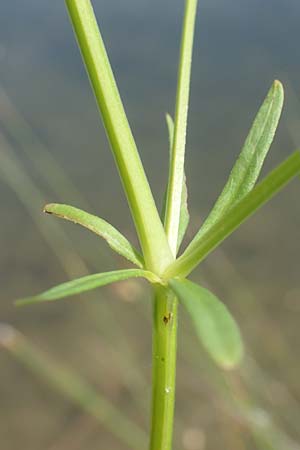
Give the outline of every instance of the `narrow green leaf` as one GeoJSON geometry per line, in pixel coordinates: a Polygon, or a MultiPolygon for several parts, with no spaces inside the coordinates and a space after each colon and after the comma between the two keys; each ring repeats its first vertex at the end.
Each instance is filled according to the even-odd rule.
{"type": "Polygon", "coordinates": [[[188,280],[179,280],[173,279],[168,282],[172,289],[189,313],[194,323],[197,334],[204,347],[217,364],[224,368],[229,369],[234,367],[240,363],[243,355],[243,346],[238,326],[223,303],[218,300],[216,296],[206,289],[188,280]]]}
{"type": "Polygon", "coordinates": [[[159,279],[151,272],[139,269],[129,269],[125,270],[120,270],[103,273],[94,274],[82,277],[56,286],[36,296],[21,299],[16,301],[16,305],[22,305],[56,300],[70,296],[76,295],[88,291],[92,290],[105,285],[131,278],[142,277],[153,283],[159,282],[159,279]]]}
{"type": "Polygon", "coordinates": [[[184,21],[181,40],[180,57],[178,71],[178,77],[176,97],[175,120],[172,156],[170,167],[167,192],[165,229],[173,255],[175,255],[177,248],[181,206],[183,179],[184,181],[184,166],[188,107],[189,101],[191,70],[195,23],[198,0],[186,0],[185,5],[184,21]]]}
{"type": "MultiPolygon", "coordinates": [[[[183,240],[188,226],[190,217],[188,210],[188,194],[186,182],[186,176],[184,172],[183,181],[181,199],[180,213],[178,234],[177,247],[177,251],[178,251],[183,240]]],[[[169,155],[170,153],[169,163],[171,166],[172,157],[172,153],[174,130],[174,123],[172,117],[168,114],[166,114],[166,120],[168,129],[169,141],[169,155]]],[[[165,206],[166,200],[167,192],[166,190],[164,201],[163,216],[165,215],[165,206]]]]}
{"type": "Polygon", "coordinates": [[[172,116],[168,113],[166,113],[166,121],[168,130],[169,148],[169,163],[171,163],[172,157],[173,146],[174,134],[174,122],[172,116]]]}
{"type": "Polygon", "coordinates": [[[272,142],[278,125],[283,105],[284,95],[283,86],[279,81],[275,80],[266,97],[256,117],[239,156],[232,170],[228,180],[222,192],[210,213],[193,240],[194,243],[200,239],[215,223],[222,219],[223,215],[249,193],[255,185],[264,161],[272,142]]]}
{"type": "Polygon", "coordinates": [[[181,202],[180,217],[178,233],[177,251],[178,251],[186,233],[188,226],[190,218],[188,208],[188,194],[186,182],[186,176],[184,173],[182,192],[181,202]]]}
{"type": "Polygon", "coordinates": [[[136,145],[122,102],[101,34],[97,22],[92,5],[90,0],[66,0],[66,4],[74,30],[91,83],[102,118],[128,201],[140,241],[147,268],[160,274],[173,259],[167,239],[136,145]]]}
{"type": "Polygon", "coordinates": [[[275,169],[235,206],[228,211],[222,218],[222,220],[213,225],[201,238],[198,242],[192,243],[188,246],[184,253],[169,267],[163,276],[165,280],[177,276],[186,276],[211,252],[229,235],[241,224],[258,209],[270,199],[288,183],[291,179],[300,174],[300,152],[296,151],[275,169]]]}
{"type": "Polygon", "coordinates": [[[115,251],[142,269],[144,265],[143,257],[134,247],[119,231],[106,221],[77,208],[68,205],[60,204],[49,204],[44,207],[44,213],[53,214],[58,217],[68,220],[74,223],[79,224],[105,239],[110,247],[115,251]]]}

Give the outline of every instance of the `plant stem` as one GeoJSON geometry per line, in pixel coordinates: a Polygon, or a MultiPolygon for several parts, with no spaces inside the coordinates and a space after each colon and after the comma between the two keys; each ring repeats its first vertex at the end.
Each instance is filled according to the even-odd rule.
{"type": "MultiPolygon", "coordinates": [[[[150,450],[171,450],[172,443],[175,397],[176,364],[177,342],[177,312],[178,302],[176,296],[168,289],[158,286],[155,290],[153,322],[153,338],[152,361],[153,368],[152,389],[152,418],[151,427],[150,450]]],[[[175,119],[175,126],[172,147],[166,203],[165,228],[171,250],[174,256],[176,256],[180,216],[184,167],[186,132],[192,53],[195,21],[197,5],[197,0],[186,0],[179,64],[175,119]]]]}
{"type": "Polygon", "coordinates": [[[90,0],[66,0],[66,4],[74,30],[96,99],[119,172],[128,201],[142,248],[147,268],[160,275],[173,259],[163,227],[151,191],[126,115],[109,60],[90,0]]]}
{"type": "Polygon", "coordinates": [[[184,170],[186,134],[188,109],[190,86],[192,55],[194,36],[195,22],[198,0],[186,0],[181,43],[176,99],[176,105],[174,125],[174,132],[169,175],[166,204],[165,227],[171,249],[174,256],[176,255],[179,224],[180,216],[184,170]]]}
{"type": "Polygon", "coordinates": [[[172,443],[175,395],[176,361],[177,337],[177,299],[171,291],[162,287],[156,287],[155,292],[153,318],[153,338],[152,361],[153,368],[152,389],[152,416],[150,446],[149,450],[170,450],[172,443]]]}

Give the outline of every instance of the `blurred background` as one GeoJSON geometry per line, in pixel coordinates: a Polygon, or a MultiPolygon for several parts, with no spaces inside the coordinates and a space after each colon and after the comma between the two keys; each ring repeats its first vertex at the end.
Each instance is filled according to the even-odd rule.
{"type": "MultiPolygon", "coordinates": [[[[0,447],[4,450],[42,450],[147,449],[151,377],[151,294],[142,282],[125,282],[73,299],[18,309],[13,306],[14,299],[39,292],[62,281],[89,273],[124,267],[124,261],[113,254],[103,241],[85,230],[42,214],[42,206],[49,201],[72,204],[105,218],[136,243],[136,238],[123,193],[68,18],[63,0],[21,2],[11,0],[0,5],[0,282],[0,447]]],[[[228,305],[241,327],[247,350],[247,356],[241,369],[228,374],[216,368],[199,345],[188,318],[180,311],[176,417],[174,450],[246,450],[300,450],[300,372],[299,351],[300,329],[299,233],[300,227],[299,182],[294,182],[236,232],[193,273],[192,278],[209,287],[228,305]]],[[[186,163],[191,219],[188,235],[193,236],[224,184],[256,113],[274,78],[280,79],[285,86],[286,102],[276,139],[265,164],[264,174],[300,146],[300,61],[298,57],[300,4],[298,0],[202,0],[199,5],[193,69],[186,163]]],[[[184,0],[93,0],[94,5],[123,99],[157,203],[161,205],[167,174],[168,146],[165,112],[173,114],[179,41],[184,0]]]]}

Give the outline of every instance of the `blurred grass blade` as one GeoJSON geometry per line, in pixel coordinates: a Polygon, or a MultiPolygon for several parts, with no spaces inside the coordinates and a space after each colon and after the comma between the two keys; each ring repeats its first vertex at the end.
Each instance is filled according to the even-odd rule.
{"type": "MultiPolygon", "coordinates": [[[[186,176],[184,172],[183,179],[180,213],[178,234],[177,247],[177,251],[178,251],[183,240],[189,223],[190,216],[189,216],[187,199],[188,201],[188,194],[186,182],[186,176]]],[[[172,117],[168,114],[166,114],[166,120],[168,129],[169,141],[169,152],[170,154],[169,163],[171,166],[172,157],[172,153],[174,130],[174,123],[172,117]]],[[[164,201],[163,216],[165,215],[165,206],[166,200],[167,192],[166,190],[164,201]]]]}
{"type": "Polygon", "coordinates": [[[184,166],[188,109],[189,101],[192,55],[193,49],[195,22],[198,2],[197,0],[186,0],[181,41],[180,56],[178,70],[178,79],[177,83],[174,134],[173,132],[171,161],[169,173],[166,203],[165,226],[167,236],[173,255],[175,255],[177,249],[182,195],[182,191],[184,176],[184,166]]]}
{"type": "Polygon", "coordinates": [[[1,127],[3,127],[6,135],[10,137],[14,143],[14,148],[18,147],[18,157],[21,153],[25,153],[26,157],[31,161],[37,172],[55,195],[59,200],[63,194],[73,200],[85,208],[90,209],[86,199],[81,191],[79,190],[66,170],[56,159],[54,153],[42,140],[34,130],[26,118],[25,118],[4,89],[0,83],[0,119],[1,127]]]}
{"type": "Polygon", "coordinates": [[[257,114],[251,129],[248,135],[241,152],[232,170],[228,180],[222,192],[210,213],[198,232],[195,236],[192,242],[195,243],[216,223],[222,218],[225,213],[235,205],[251,191],[256,182],[262,167],[265,158],[268,152],[274,137],[280,117],[283,105],[284,95],[283,86],[279,81],[275,80],[257,114]]]}
{"type": "Polygon", "coordinates": [[[171,279],[169,284],[176,295],[189,313],[194,323],[197,334],[204,347],[217,364],[226,369],[232,368],[240,363],[243,355],[243,346],[238,326],[223,303],[218,300],[216,296],[206,289],[188,280],[181,280],[171,279]]]}
{"type": "Polygon", "coordinates": [[[42,380],[50,385],[54,390],[63,395],[79,406],[83,410],[95,418],[98,422],[121,441],[125,446],[135,450],[146,449],[147,436],[142,429],[127,417],[107,399],[103,396],[92,386],[82,378],[69,369],[51,359],[37,348],[28,340],[11,326],[4,324],[0,324],[0,348],[3,347],[8,351],[19,361],[42,380]]]}
{"type": "Polygon", "coordinates": [[[66,4],[73,27],[90,80],[114,156],[128,201],[140,241],[147,268],[160,274],[172,260],[172,256],[164,229],[157,210],[152,194],[121,99],[105,47],[90,0],[66,0],[66,4]]]}
{"type": "Polygon", "coordinates": [[[16,305],[21,305],[44,302],[45,301],[51,301],[75,295],[92,290],[105,285],[131,278],[141,277],[146,279],[151,282],[157,282],[158,280],[156,276],[151,272],[139,269],[127,269],[125,270],[120,270],[96,274],[88,275],[56,286],[38,295],[22,299],[16,301],[16,305]]]}
{"type": "Polygon", "coordinates": [[[300,152],[296,151],[275,169],[234,207],[227,213],[223,216],[221,221],[216,223],[211,229],[206,232],[198,242],[192,243],[188,246],[183,255],[176,260],[167,270],[164,275],[166,279],[178,276],[186,276],[211,252],[229,235],[241,224],[258,209],[270,199],[279,191],[291,180],[300,173],[300,152]]]}
{"type": "Polygon", "coordinates": [[[23,205],[28,212],[43,237],[60,263],[65,272],[71,278],[90,273],[88,268],[82,259],[74,249],[74,245],[69,236],[59,225],[57,221],[45,221],[39,211],[45,203],[45,195],[37,183],[29,176],[21,162],[16,158],[11,147],[4,134],[0,132],[0,176],[15,193],[18,199],[23,205]]]}
{"type": "Polygon", "coordinates": [[[82,210],[68,205],[60,204],[49,204],[44,207],[44,212],[45,212],[81,225],[86,228],[105,239],[110,247],[115,251],[142,269],[144,266],[144,262],[142,257],[140,254],[122,234],[110,224],[104,220],[98,217],[88,213],[82,210]]]}
{"type": "MultiPolygon", "coordinates": [[[[87,275],[91,272],[82,259],[74,249],[73,243],[69,241],[69,235],[65,230],[60,221],[51,220],[47,220],[40,214],[40,210],[46,201],[45,196],[41,189],[27,174],[24,168],[14,154],[10,144],[0,131],[0,153],[1,157],[0,172],[0,179],[8,184],[24,206],[25,210],[30,216],[36,226],[35,232],[39,231],[42,237],[58,259],[57,264],[60,265],[68,279],[72,279],[81,276],[87,275]]],[[[124,331],[121,323],[122,321],[119,312],[114,310],[110,302],[94,302],[93,306],[89,305],[87,311],[94,320],[97,316],[97,323],[101,319],[102,330],[112,342],[118,342],[118,348],[122,350],[118,359],[120,370],[126,373],[125,382],[129,392],[136,394],[136,389],[144,394],[147,390],[148,385],[140,371],[140,367],[136,362],[137,355],[128,342],[128,336],[124,331]],[[134,375],[134,380],[130,377],[134,375]]],[[[145,404],[146,399],[141,395],[133,396],[139,405],[143,404],[145,412],[145,404]]],[[[92,264],[94,268],[98,266],[99,262],[99,248],[93,253],[97,253],[92,264]]],[[[108,251],[105,254],[105,260],[109,265],[113,265],[114,261],[110,259],[112,253],[108,251]]],[[[41,169],[47,172],[47,168],[44,164],[41,169]]],[[[97,292],[94,290],[95,296],[91,297],[96,298],[97,292]]],[[[101,292],[101,300],[105,294],[101,292]]],[[[0,89],[0,100],[2,99],[0,89]]],[[[68,196],[72,197],[71,192],[68,196]]]]}

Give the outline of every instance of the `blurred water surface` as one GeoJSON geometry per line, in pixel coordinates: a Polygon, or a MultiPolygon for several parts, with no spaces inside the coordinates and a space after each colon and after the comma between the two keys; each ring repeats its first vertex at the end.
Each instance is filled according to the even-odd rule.
{"type": "MultiPolygon", "coordinates": [[[[12,299],[43,289],[73,276],[119,267],[123,262],[110,254],[103,242],[70,224],[62,224],[40,214],[44,201],[59,201],[86,208],[111,222],[136,243],[135,235],[122,190],[69,22],[63,1],[11,0],[0,5],[0,197],[1,207],[0,240],[1,321],[11,323],[45,349],[83,373],[120,408],[147,428],[150,374],[150,324],[146,318],[150,313],[150,298],[143,299],[139,286],[126,285],[91,295],[91,302],[65,301],[55,304],[15,310],[12,299]],[[144,414],[139,414],[137,406],[144,392],[144,414]],[[64,183],[63,174],[73,181],[64,183]],[[124,301],[116,300],[117,293],[124,301]]],[[[295,182],[245,225],[202,265],[193,277],[210,286],[233,310],[243,330],[251,363],[237,376],[239,380],[226,380],[235,396],[249,406],[252,401],[256,408],[251,417],[255,433],[227,409],[224,391],[211,375],[220,376],[196,345],[181,346],[179,364],[177,448],[192,450],[227,448],[231,450],[300,448],[299,430],[294,423],[300,415],[300,397],[298,352],[300,309],[299,263],[300,231],[299,183],[295,182]],[[258,433],[264,423],[262,410],[274,417],[279,429],[265,426],[272,439],[286,444],[272,444],[258,433]],[[290,441],[281,441],[277,435],[278,429],[289,436],[290,441]]],[[[266,164],[268,170],[300,145],[300,59],[298,55],[300,4],[297,0],[204,0],[200,3],[195,43],[186,162],[191,217],[189,236],[196,230],[218,194],[242,145],[254,116],[275,77],[285,85],[286,101],[279,129],[266,164]]],[[[158,204],[162,199],[167,173],[168,149],[164,112],[173,113],[178,51],[184,2],[177,0],[94,0],[94,5],[129,119],[158,204]]],[[[32,449],[69,450],[86,448],[124,448],[104,430],[90,422],[81,412],[32,379],[16,362],[0,352],[0,440],[6,450],[32,449]],[[78,423],[82,428],[83,443],[68,440],[68,431],[78,423]]],[[[182,331],[183,339],[194,339],[187,322],[182,331]]]]}

